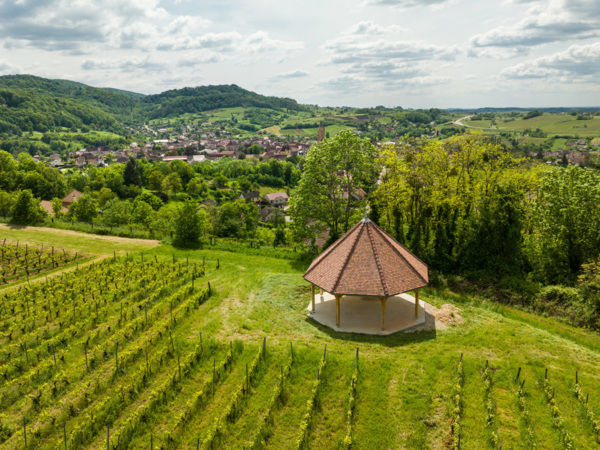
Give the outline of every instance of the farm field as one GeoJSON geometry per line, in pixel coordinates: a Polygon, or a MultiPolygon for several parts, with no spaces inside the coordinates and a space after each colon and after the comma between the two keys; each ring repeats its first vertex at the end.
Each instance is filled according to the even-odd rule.
{"type": "Polygon", "coordinates": [[[68,268],[34,284],[0,290],[0,448],[46,448],[81,448],[115,448],[334,448],[346,446],[361,448],[531,448],[534,444],[541,448],[597,448],[600,442],[600,336],[548,319],[442,289],[426,288],[421,298],[437,307],[449,302],[460,308],[464,323],[447,329],[380,337],[341,334],[308,321],[305,312],[311,290],[301,277],[305,266],[292,259],[282,259],[209,249],[186,251],[136,240],[116,242],[78,235],[76,242],[58,231],[0,229],[0,237],[33,244],[44,238],[65,248],[107,256],[91,265],[68,268]]]}
{"type": "Polygon", "coordinates": [[[497,128],[500,130],[507,130],[522,131],[527,128],[532,129],[539,128],[550,136],[563,135],[586,137],[596,137],[600,136],[600,117],[595,116],[591,119],[587,120],[577,120],[577,117],[567,114],[545,114],[525,120],[523,119],[505,122],[497,121],[497,128]]]}

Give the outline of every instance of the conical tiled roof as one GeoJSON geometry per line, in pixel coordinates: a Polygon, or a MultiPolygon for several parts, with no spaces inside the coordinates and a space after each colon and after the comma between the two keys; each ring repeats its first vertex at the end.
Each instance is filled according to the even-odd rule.
{"type": "Polygon", "coordinates": [[[316,258],[304,274],[304,279],[333,294],[387,297],[428,285],[428,266],[402,246],[369,219],[363,219],[316,258]]]}

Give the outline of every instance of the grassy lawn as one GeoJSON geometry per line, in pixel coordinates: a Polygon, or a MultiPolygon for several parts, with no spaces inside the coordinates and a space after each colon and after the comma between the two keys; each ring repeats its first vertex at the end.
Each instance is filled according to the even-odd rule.
{"type": "MultiPolygon", "coordinates": [[[[421,299],[437,306],[450,302],[460,308],[464,323],[448,329],[377,337],[338,333],[309,321],[305,312],[311,290],[301,276],[306,267],[292,260],[206,249],[181,251],[165,245],[150,247],[140,242],[107,242],[88,235],[73,237],[54,232],[0,229],[8,238],[102,254],[118,251],[144,252],[145,257],[188,269],[206,263],[206,275],[196,281],[194,290],[210,282],[213,296],[194,308],[185,302],[169,307],[169,299],[159,300],[152,309],[155,324],[133,333],[121,351],[131,359],[127,369],[110,376],[115,356],[111,353],[89,374],[79,375],[85,363],[82,347],[65,347],[66,360],[62,373],[73,383],[54,397],[31,381],[22,400],[0,414],[0,422],[12,431],[0,447],[13,448],[22,446],[21,411],[29,411],[28,423],[49,423],[44,445],[62,447],[63,422],[68,436],[88,420],[90,412],[103,411],[105,399],[120,397],[110,415],[116,441],[130,418],[145,410],[145,418],[127,441],[133,449],[153,445],[190,447],[209,438],[211,430],[220,423],[213,447],[247,449],[268,403],[293,344],[294,361],[280,397],[270,408],[264,441],[258,448],[293,448],[323,350],[327,345],[327,362],[309,420],[308,441],[309,448],[337,448],[346,434],[346,411],[349,383],[359,348],[359,371],[352,434],[355,448],[444,448],[449,440],[456,367],[461,353],[464,359],[463,415],[461,421],[461,441],[463,448],[489,448],[492,431],[498,435],[498,445],[507,448],[528,448],[526,422],[517,403],[515,376],[520,367],[537,446],[541,448],[562,448],[560,432],[555,426],[543,389],[544,372],[547,367],[564,426],[577,448],[597,448],[598,444],[573,392],[575,370],[592,409],[600,414],[600,336],[550,319],[440,289],[424,288],[421,299]],[[204,386],[210,386],[214,366],[223,361],[231,345],[234,357],[215,383],[215,395],[207,395],[197,407],[189,401],[204,386]],[[237,396],[245,382],[246,365],[252,361],[265,337],[268,357],[258,365],[249,391],[237,396]],[[150,356],[152,370],[133,392],[128,389],[146,366],[141,350],[147,333],[156,335],[150,356]],[[487,397],[493,402],[494,417],[490,425],[486,420],[486,397],[482,373],[488,361],[492,383],[487,397]],[[191,365],[183,365],[201,338],[210,350],[191,365]],[[156,390],[168,385],[156,406],[149,406],[156,390]],[[171,308],[176,321],[159,335],[158,324],[168,325],[171,308]],[[29,407],[39,388],[42,395],[41,407],[29,407]],[[87,391],[86,402],[79,398],[88,382],[101,386],[87,391]],[[185,371],[178,379],[178,356],[185,371]],[[233,403],[235,408],[231,416],[222,416],[233,403]],[[70,403],[76,405],[71,415],[67,414],[70,403]]],[[[106,427],[102,422],[84,442],[92,448],[106,448],[106,427]]],[[[119,321],[118,303],[105,313],[110,320],[119,321]]],[[[144,316],[129,304],[125,310],[144,316]]],[[[107,349],[115,347],[109,338],[107,349]]]]}
{"type": "Polygon", "coordinates": [[[479,128],[487,129],[491,127],[491,121],[489,120],[466,120],[462,122],[462,123],[468,126],[479,128]]]}
{"type": "Polygon", "coordinates": [[[600,117],[595,116],[589,120],[577,120],[577,118],[568,114],[544,114],[540,116],[525,120],[524,119],[507,122],[498,123],[498,128],[504,130],[511,130],[522,131],[527,128],[534,129],[539,128],[550,136],[561,135],[569,135],[585,137],[596,137],[600,136],[600,117]]]}
{"type": "Polygon", "coordinates": [[[156,241],[135,239],[118,238],[109,236],[100,236],[83,233],[73,232],[66,230],[57,230],[45,228],[27,227],[17,227],[4,224],[0,224],[0,238],[15,242],[17,241],[26,242],[36,245],[53,246],[57,248],[61,248],[81,251],[85,253],[98,255],[107,254],[145,251],[157,245],[156,241]]]}

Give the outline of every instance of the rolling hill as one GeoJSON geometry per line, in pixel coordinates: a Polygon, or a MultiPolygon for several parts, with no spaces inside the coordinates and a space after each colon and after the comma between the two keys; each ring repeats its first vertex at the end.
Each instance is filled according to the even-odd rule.
{"type": "Polygon", "coordinates": [[[256,107],[299,111],[307,109],[292,99],[264,96],[244,89],[235,85],[224,85],[204,86],[171,90],[155,95],[147,95],[110,88],[98,88],[67,80],[52,80],[30,75],[8,75],[0,77],[0,106],[2,114],[0,121],[0,132],[18,134],[24,131],[36,131],[43,132],[61,127],[74,130],[89,127],[101,131],[119,132],[122,127],[120,123],[130,123],[159,118],[175,117],[185,113],[196,113],[223,107],[256,107]]]}

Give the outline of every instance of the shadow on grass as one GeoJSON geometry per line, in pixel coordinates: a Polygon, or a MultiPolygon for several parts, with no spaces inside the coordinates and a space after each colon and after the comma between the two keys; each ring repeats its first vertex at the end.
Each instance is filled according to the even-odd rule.
{"type": "MultiPolygon", "coordinates": [[[[352,342],[357,342],[378,344],[388,347],[398,347],[406,345],[428,341],[436,338],[437,334],[436,329],[430,330],[412,331],[406,330],[387,335],[370,335],[357,333],[343,332],[336,331],[329,327],[324,325],[309,317],[305,317],[305,321],[334,339],[352,342]]],[[[428,313],[426,313],[426,324],[430,320],[436,320],[428,313]]]]}

